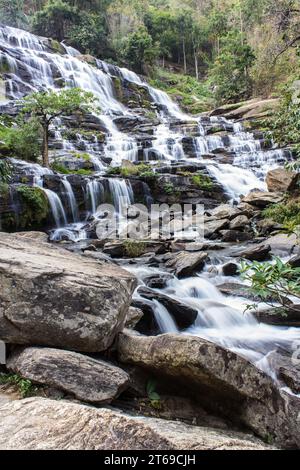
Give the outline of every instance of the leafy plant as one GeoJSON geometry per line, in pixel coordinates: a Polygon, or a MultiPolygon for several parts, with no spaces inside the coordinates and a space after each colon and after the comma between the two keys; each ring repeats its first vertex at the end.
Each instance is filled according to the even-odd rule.
{"type": "Polygon", "coordinates": [[[192,181],[194,185],[196,185],[199,189],[206,190],[210,190],[213,188],[213,184],[210,178],[207,176],[199,174],[192,176],[192,181]]]}
{"type": "Polygon", "coordinates": [[[22,397],[25,398],[32,396],[37,390],[37,386],[36,388],[31,381],[23,378],[20,375],[16,374],[0,374],[0,384],[16,385],[22,397]]]}
{"type": "Polygon", "coordinates": [[[147,394],[152,406],[157,409],[159,409],[161,406],[161,399],[160,395],[156,392],[157,384],[156,380],[150,379],[147,384],[147,389],[146,387],[147,394]]]}
{"type": "Polygon", "coordinates": [[[0,151],[11,157],[28,161],[36,161],[41,154],[41,133],[39,123],[34,119],[24,120],[19,117],[15,123],[1,121],[0,126],[0,151]]]}
{"type": "Polygon", "coordinates": [[[9,179],[10,180],[12,172],[12,167],[10,163],[7,159],[0,158],[0,183],[8,183],[9,179]]]}
{"type": "Polygon", "coordinates": [[[295,200],[291,200],[284,203],[272,205],[263,211],[263,216],[283,225],[283,228],[289,232],[294,232],[300,224],[300,201],[296,199],[295,200]]]}
{"type": "Polygon", "coordinates": [[[273,306],[276,302],[285,308],[294,309],[288,296],[293,296],[300,299],[300,268],[294,268],[288,264],[285,264],[279,257],[274,257],[273,262],[267,262],[263,263],[255,262],[251,264],[243,262],[241,266],[241,272],[243,279],[249,282],[251,292],[267,303],[273,306]]]}

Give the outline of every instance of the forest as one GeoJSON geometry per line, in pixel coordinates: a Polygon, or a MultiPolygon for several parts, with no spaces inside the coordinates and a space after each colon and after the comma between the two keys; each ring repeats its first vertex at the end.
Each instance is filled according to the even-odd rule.
{"type": "Polygon", "coordinates": [[[296,77],[299,63],[300,25],[299,18],[300,10],[298,0],[93,0],[89,1],[71,0],[0,0],[0,18],[5,24],[26,29],[36,34],[51,37],[79,49],[83,54],[90,54],[114,64],[127,67],[150,78],[152,85],[165,90],[181,100],[190,112],[196,113],[209,105],[235,102],[254,97],[267,97],[279,91],[280,87],[296,77]]]}

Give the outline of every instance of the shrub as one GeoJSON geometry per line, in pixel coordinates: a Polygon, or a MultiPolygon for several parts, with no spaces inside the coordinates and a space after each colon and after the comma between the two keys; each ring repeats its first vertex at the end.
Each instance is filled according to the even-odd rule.
{"type": "Polygon", "coordinates": [[[39,226],[46,221],[48,216],[49,210],[49,203],[47,197],[45,193],[41,188],[37,187],[33,187],[22,185],[17,188],[17,193],[21,201],[22,205],[22,212],[19,216],[19,228],[24,229],[32,227],[39,226]]]}
{"type": "Polygon", "coordinates": [[[41,133],[39,125],[35,119],[31,119],[27,121],[22,121],[20,118],[14,125],[8,124],[0,123],[0,140],[2,143],[0,151],[11,157],[28,161],[36,161],[41,154],[41,133]]]}

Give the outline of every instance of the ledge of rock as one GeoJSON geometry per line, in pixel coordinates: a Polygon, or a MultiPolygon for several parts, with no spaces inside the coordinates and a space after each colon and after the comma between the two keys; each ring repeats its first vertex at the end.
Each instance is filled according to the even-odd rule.
{"type": "Polygon", "coordinates": [[[260,191],[255,191],[248,194],[248,195],[243,198],[243,202],[259,208],[263,209],[272,204],[276,204],[282,202],[284,198],[282,194],[278,193],[272,193],[260,191]]]}
{"type": "Polygon", "coordinates": [[[123,329],[132,294],[136,286],[136,280],[131,274],[114,265],[104,264],[39,241],[0,232],[0,339],[11,344],[30,345],[35,344],[86,352],[100,352],[107,349],[112,343],[117,333],[123,329]]]}
{"type": "Polygon", "coordinates": [[[300,399],[280,390],[269,376],[257,368],[247,360],[233,352],[201,338],[185,335],[177,335],[171,334],[154,337],[139,336],[126,331],[119,335],[118,349],[120,362],[138,366],[157,374],[176,381],[196,395],[203,405],[218,408],[235,420],[247,426],[261,436],[271,435],[275,442],[286,448],[300,446],[300,435],[298,423],[298,416],[300,409],[300,399]]]}
{"type": "Polygon", "coordinates": [[[204,268],[208,255],[209,254],[201,252],[199,253],[191,253],[181,252],[171,256],[166,263],[166,267],[171,269],[177,277],[181,278],[190,276],[194,274],[195,272],[200,271],[204,268]]]}
{"type": "Polygon", "coordinates": [[[250,435],[205,427],[198,427],[172,421],[132,416],[113,409],[96,409],[85,406],[64,401],[56,401],[37,398],[33,398],[3,405],[0,409],[1,426],[0,431],[0,450],[7,450],[159,450],[266,450],[271,449],[250,435]]]}
{"type": "Polygon", "coordinates": [[[127,373],[117,367],[103,361],[94,359],[75,352],[66,351],[47,348],[32,348],[20,348],[16,351],[8,358],[7,367],[9,370],[35,383],[56,388],[73,395],[79,400],[86,402],[98,404],[110,403],[122,393],[127,387],[129,381],[129,377],[127,373]]]}

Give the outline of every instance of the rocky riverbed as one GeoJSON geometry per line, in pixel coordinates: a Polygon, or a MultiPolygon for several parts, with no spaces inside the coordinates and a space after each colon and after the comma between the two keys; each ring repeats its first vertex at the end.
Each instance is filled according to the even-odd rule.
{"type": "MultiPolygon", "coordinates": [[[[59,119],[52,125],[50,140],[51,169],[10,157],[11,179],[0,187],[0,340],[6,343],[7,361],[1,368],[0,407],[0,449],[102,449],[195,450],[299,448],[300,369],[294,358],[300,339],[300,310],[297,305],[285,311],[262,304],[252,313],[246,310],[247,305],[258,301],[239,274],[242,260],[262,262],[278,256],[291,266],[299,266],[299,241],[295,235],[287,236],[282,225],[265,216],[265,209],[298,195],[299,175],[282,167],[294,157],[288,149],[280,149],[259,130],[261,120],[278,104],[276,100],[257,100],[191,118],[182,113],[166,94],[149,86],[142,77],[72,50],[26,32],[0,26],[0,73],[6,89],[6,101],[1,103],[0,112],[14,119],[18,113],[18,99],[33,90],[59,89],[65,83],[91,91],[99,101],[100,113],[59,119]],[[183,229],[174,223],[168,236],[159,229],[165,214],[159,219],[155,239],[148,234],[139,241],[98,237],[97,228],[106,221],[102,204],[114,204],[119,220],[121,199],[130,206],[135,202],[143,205],[139,212],[147,216],[140,228],[146,231],[149,224],[147,209],[153,204],[175,204],[179,212],[185,204],[203,205],[203,236],[195,236],[195,211],[191,220],[183,222],[187,237],[179,237],[183,229]]],[[[137,215],[129,210],[129,226],[137,215]]]]}

